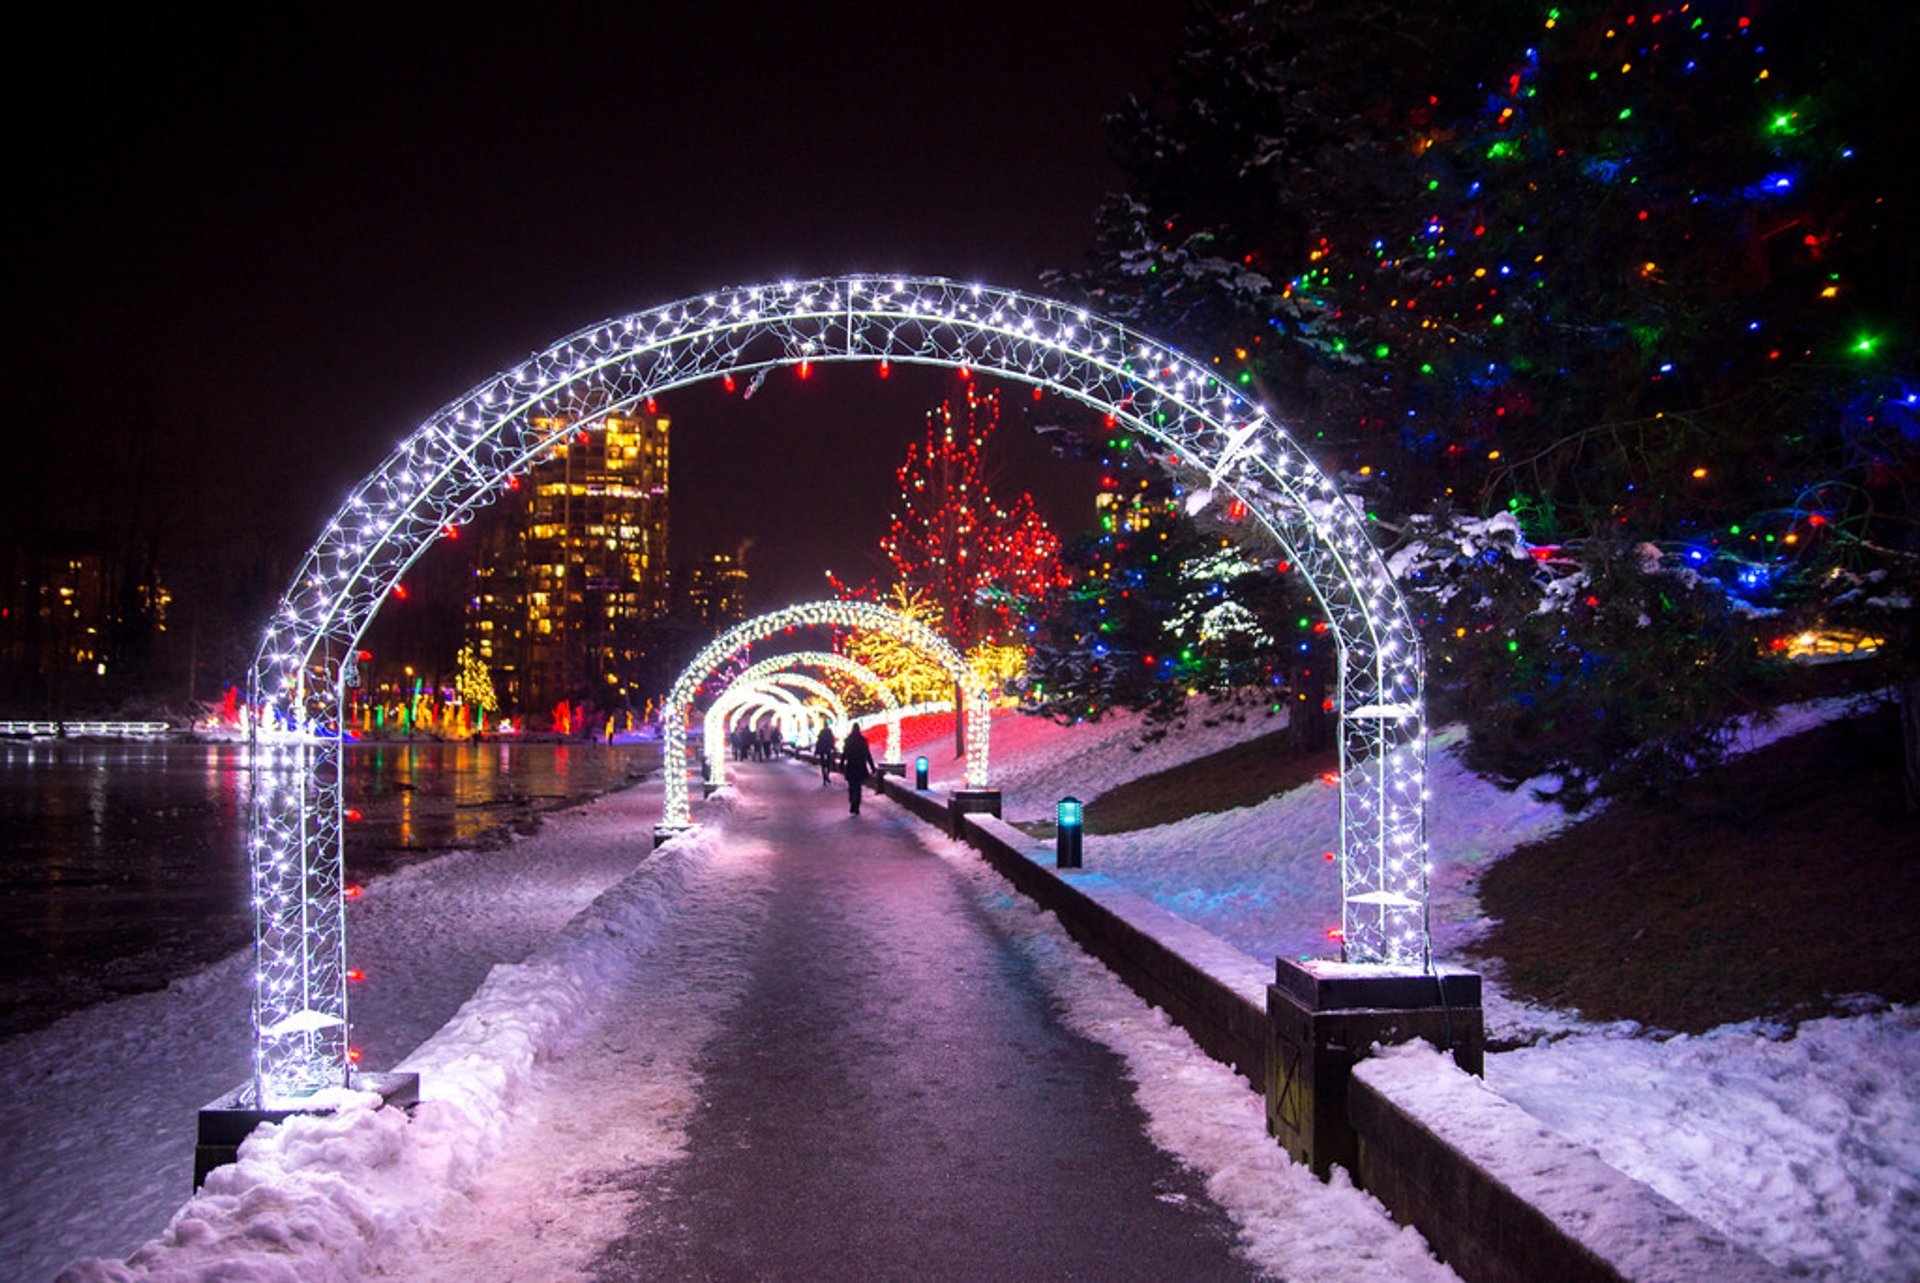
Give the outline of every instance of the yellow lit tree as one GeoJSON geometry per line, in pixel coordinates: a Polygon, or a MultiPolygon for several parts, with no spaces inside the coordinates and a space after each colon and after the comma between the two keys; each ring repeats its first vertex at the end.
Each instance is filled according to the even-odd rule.
{"type": "MultiPolygon", "coordinates": [[[[898,640],[877,632],[862,632],[842,638],[840,651],[869,668],[887,683],[901,703],[914,703],[953,698],[953,679],[938,663],[898,640]]],[[[940,611],[924,593],[897,584],[888,590],[883,604],[920,623],[941,632],[940,611]]]]}
{"type": "Polygon", "coordinates": [[[492,714],[497,711],[499,704],[487,664],[474,651],[471,645],[463,645],[456,655],[456,689],[464,704],[480,715],[492,714]]]}

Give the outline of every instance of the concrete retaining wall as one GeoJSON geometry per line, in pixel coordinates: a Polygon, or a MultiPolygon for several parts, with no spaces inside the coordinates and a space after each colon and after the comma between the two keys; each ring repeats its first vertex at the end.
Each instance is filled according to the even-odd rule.
{"type": "Polygon", "coordinates": [[[1548,1128],[1422,1043],[1386,1051],[1354,1066],[1349,1086],[1349,1111],[1361,1144],[1356,1179],[1403,1223],[1416,1226],[1441,1258],[1468,1280],[1502,1283],[1736,1279],[1749,1283],[1786,1279],[1786,1273],[1731,1242],[1656,1192],[1608,1165],[1590,1150],[1548,1128]]]}

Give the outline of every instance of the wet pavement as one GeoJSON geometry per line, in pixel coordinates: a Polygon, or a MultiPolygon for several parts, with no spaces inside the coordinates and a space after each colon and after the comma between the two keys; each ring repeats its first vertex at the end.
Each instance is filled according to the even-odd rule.
{"type": "Polygon", "coordinates": [[[765,811],[735,821],[775,849],[770,910],[751,948],[748,991],[700,1057],[704,1080],[685,1158],[628,1174],[624,1185],[639,1197],[624,1234],[603,1250],[589,1272],[604,1279],[1249,1279],[1260,1273],[1233,1252],[1234,1225],[1205,1194],[1198,1176],[1152,1145],[1119,1056],[1063,1028],[1026,960],[977,907],[965,882],[915,838],[919,822],[872,796],[858,818],[847,815],[845,787],[789,766],[746,766],[742,785],[765,811]]]}

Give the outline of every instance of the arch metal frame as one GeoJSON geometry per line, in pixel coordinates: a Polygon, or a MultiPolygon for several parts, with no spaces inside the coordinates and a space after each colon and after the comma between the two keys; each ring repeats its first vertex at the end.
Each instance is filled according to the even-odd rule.
{"type": "MultiPolygon", "coordinates": [[[[729,731],[743,719],[756,732],[771,714],[783,738],[790,737],[804,727],[810,732],[816,718],[826,715],[806,702],[801,695],[785,686],[771,681],[764,681],[739,690],[739,698],[732,701],[723,716],[729,731]]],[[[723,783],[708,772],[708,784],[723,783]]]]}
{"type": "Polygon", "coordinates": [[[478,385],[431,416],[363,480],[324,527],[268,621],[248,677],[256,763],[247,842],[255,917],[254,1075],[257,1102],[301,1097],[344,1080],[348,1067],[339,739],[358,641],[380,606],[428,546],[490,502],[572,431],[587,430],[671,390],[707,380],[832,361],[898,362],[970,370],[1048,389],[1092,407],[1146,443],[1160,464],[1196,479],[1194,503],[1236,498],[1298,568],[1325,611],[1337,649],[1343,954],[1350,962],[1428,964],[1424,669],[1412,617],[1360,511],[1270,414],[1207,364],[1073,304],[939,277],[852,275],[725,289],[587,326],[478,385]]]}

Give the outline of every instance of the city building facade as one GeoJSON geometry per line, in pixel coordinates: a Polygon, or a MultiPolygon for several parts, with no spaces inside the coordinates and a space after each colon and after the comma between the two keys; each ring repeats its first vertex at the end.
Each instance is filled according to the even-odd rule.
{"type": "Polygon", "coordinates": [[[638,415],[607,415],[586,430],[562,420],[539,421],[556,439],[547,457],[522,476],[476,539],[467,624],[469,642],[488,669],[504,712],[526,725],[544,728],[559,704],[588,704],[605,712],[629,706],[637,692],[634,683],[650,657],[656,626],[669,607],[669,418],[651,412],[638,415]]]}

